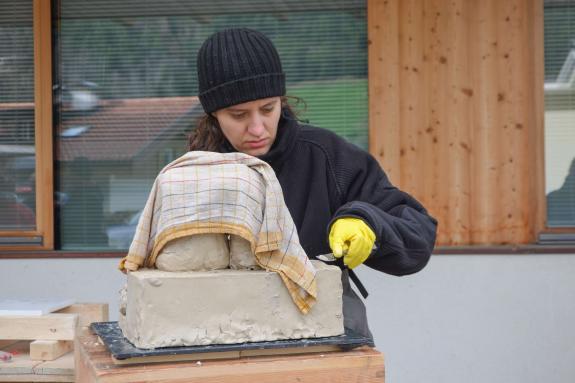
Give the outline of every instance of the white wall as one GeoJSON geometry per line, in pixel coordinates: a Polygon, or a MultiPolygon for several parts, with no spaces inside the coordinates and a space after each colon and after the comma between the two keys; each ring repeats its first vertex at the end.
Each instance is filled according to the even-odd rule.
{"type": "Polygon", "coordinates": [[[414,383],[419,382],[510,382],[525,383],[531,382],[560,383],[575,382],[575,254],[570,255],[435,256],[423,271],[412,276],[395,278],[367,270],[361,274],[371,293],[368,302],[370,324],[379,349],[385,353],[388,382],[414,383]]]}
{"type": "MultiPolygon", "coordinates": [[[[434,256],[425,270],[413,276],[398,278],[365,269],[360,270],[360,276],[369,290],[368,307],[370,323],[378,349],[386,354],[387,383],[447,382],[566,383],[575,382],[575,254],[569,255],[497,255],[434,256]]],[[[71,297],[80,301],[109,302],[113,320],[117,311],[117,292],[123,282],[123,275],[115,269],[118,259],[35,260],[0,260],[0,298],[66,298],[71,297]]]]}

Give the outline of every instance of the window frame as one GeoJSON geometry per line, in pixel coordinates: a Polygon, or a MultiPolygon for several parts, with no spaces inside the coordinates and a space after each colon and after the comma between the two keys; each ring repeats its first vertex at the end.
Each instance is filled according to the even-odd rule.
{"type": "Polygon", "coordinates": [[[542,181],[540,187],[540,194],[543,201],[537,205],[541,206],[539,214],[540,222],[536,236],[536,243],[543,246],[549,246],[566,245],[575,247],[575,226],[571,227],[552,227],[548,226],[547,201],[547,196],[545,192],[545,185],[546,181],[545,172],[545,159],[544,155],[545,139],[545,94],[544,85],[545,81],[544,77],[545,69],[544,34],[544,27],[543,29],[545,7],[544,0],[541,0],[541,13],[539,23],[542,25],[537,27],[541,32],[536,41],[534,41],[537,55],[540,59],[541,63],[541,77],[539,87],[540,94],[538,96],[541,102],[537,106],[541,115],[540,149],[541,155],[542,181]]]}
{"type": "Polygon", "coordinates": [[[32,6],[33,16],[34,62],[34,113],[35,147],[35,172],[36,230],[18,230],[0,231],[0,237],[15,238],[26,238],[41,237],[41,244],[25,244],[19,245],[9,244],[0,246],[0,251],[54,250],[54,217],[53,192],[54,188],[53,167],[52,110],[52,83],[51,0],[33,0],[32,6]]]}

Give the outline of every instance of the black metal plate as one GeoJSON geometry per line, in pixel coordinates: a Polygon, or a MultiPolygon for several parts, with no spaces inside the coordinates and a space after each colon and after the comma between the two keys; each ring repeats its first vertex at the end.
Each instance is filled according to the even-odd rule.
{"type": "Polygon", "coordinates": [[[263,349],[298,348],[303,347],[333,345],[340,347],[343,350],[348,350],[365,345],[374,347],[373,341],[369,338],[359,335],[348,329],[345,329],[345,334],[339,336],[320,338],[298,339],[260,342],[249,342],[237,344],[210,345],[200,346],[188,346],[170,347],[151,349],[145,349],[137,348],[126,339],[118,325],[118,322],[96,322],[91,324],[91,328],[102,340],[114,358],[121,360],[136,357],[159,356],[213,352],[240,351],[244,350],[263,349]]]}

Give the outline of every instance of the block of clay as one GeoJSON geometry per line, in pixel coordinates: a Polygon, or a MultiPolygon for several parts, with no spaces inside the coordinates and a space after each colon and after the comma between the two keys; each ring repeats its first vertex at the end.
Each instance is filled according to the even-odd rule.
{"type": "Polygon", "coordinates": [[[247,342],[324,337],[343,334],[341,270],[337,267],[326,265],[318,261],[313,261],[317,271],[318,300],[309,313],[304,315],[297,309],[278,273],[261,270],[217,270],[202,272],[167,272],[153,269],[144,269],[128,274],[126,316],[120,316],[120,326],[126,338],[138,348],[151,348],[188,345],[227,344],[247,342]]]}

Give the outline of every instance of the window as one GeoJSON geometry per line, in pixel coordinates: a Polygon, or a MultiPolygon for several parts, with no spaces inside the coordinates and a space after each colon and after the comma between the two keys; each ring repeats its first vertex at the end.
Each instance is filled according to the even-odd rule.
{"type": "Polygon", "coordinates": [[[50,28],[49,18],[39,17],[42,9],[49,11],[49,3],[36,0],[21,1],[4,1],[0,2],[0,71],[0,243],[6,249],[24,247],[36,249],[52,248],[53,242],[52,207],[52,175],[50,159],[52,153],[50,123],[51,125],[51,95],[50,48],[49,44],[50,28]]]}
{"type": "Polygon", "coordinates": [[[0,48],[0,108],[0,230],[5,231],[18,230],[27,231],[36,230],[35,208],[35,150],[34,97],[34,51],[32,5],[32,1],[22,1],[8,7],[6,3],[0,3],[0,31],[3,41],[0,48]]]}
{"type": "MultiPolygon", "coordinates": [[[[3,160],[2,176],[15,175],[11,193],[47,194],[34,191],[34,179],[39,186],[36,160],[52,158],[52,153],[37,155],[35,139],[40,132],[54,138],[54,180],[50,179],[49,202],[36,205],[49,205],[54,211],[47,221],[55,233],[55,249],[83,251],[127,250],[154,178],[162,167],[185,152],[187,137],[202,109],[195,95],[197,86],[195,64],[197,50],[205,38],[215,31],[228,27],[241,26],[261,30],[273,40],[280,53],[287,77],[288,94],[303,98],[310,112],[303,111],[301,118],[319,126],[334,130],[359,146],[367,148],[368,117],[367,108],[367,49],[365,0],[343,1],[260,1],[240,2],[216,0],[207,1],[63,0],[55,1],[31,0],[27,2],[7,1],[10,12],[0,11],[0,27],[19,37],[18,44],[2,45],[0,64],[14,56],[27,57],[26,65],[17,62],[18,76],[6,75],[0,81],[9,81],[12,90],[0,102],[1,133],[0,145],[10,145],[12,154],[18,147],[22,151],[3,160]],[[37,8],[51,3],[52,31],[42,36],[52,37],[53,61],[46,68],[54,74],[53,82],[48,73],[51,97],[48,107],[55,115],[48,125],[38,126],[38,106],[34,102],[39,66],[33,62],[34,44],[40,37],[34,33],[33,22],[40,14],[37,8]],[[16,8],[25,10],[27,23],[14,25],[16,8]],[[3,121],[10,121],[9,133],[3,121]]],[[[34,226],[16,219],[18,212],[8,219],[10,227],[20,233],[35,233],[34,226]]],[[[33,212],[36,198],[14,198],[33,212]]]]}
{"type": "Polygon", "coordinates": [[[554,1],[546,0],[544,12],[545,82],[545,141],[546,185],[548,220],[548,227],[553,228],[575,227],[575,1],[554,1]]]}

